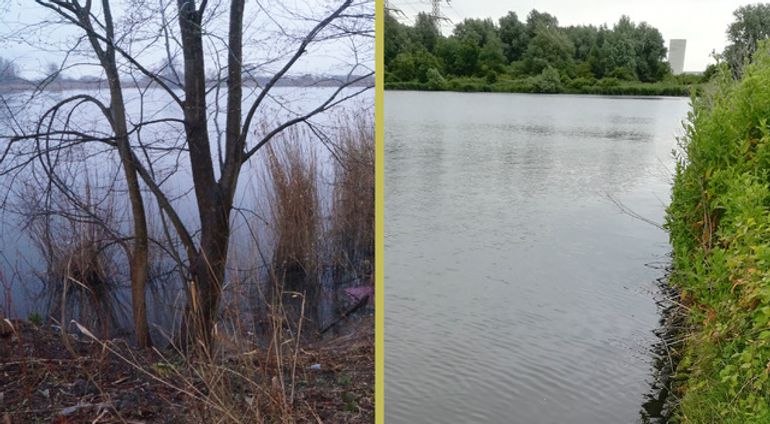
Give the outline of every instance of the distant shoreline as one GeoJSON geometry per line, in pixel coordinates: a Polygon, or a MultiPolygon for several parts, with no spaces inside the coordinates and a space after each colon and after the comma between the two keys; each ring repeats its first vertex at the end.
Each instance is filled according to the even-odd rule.
{"type": "MultiPolygon", "coordinates": [[[[0,93],[19,92],[34,90],[43,87],[45,91],[89,90],[99,90],[109,88],[106,80],[83,81],[77,80],[64,80],[47,83],[39,81],[31,81],[19,79],[11,82],[0,83],[0,93]]],[[[353,76],[348,79],[338,77],[288,78],[280,80],[274,85],[277,87],[329,88],[344,86],[345,80],[355,80],[358,76],[353,76]]],[[[150,85],[154,85],[159,88],[158,84],[145,80],[136,82],[128,80],[121,81],[123,88],[145,88],[150,85]]],[[[269,77],[245,80],[242,85],[246,87],[255,87],[263,86],[268,82],[269,77]]],[[[374,78],[369,77],[348,85],[352,87],[374,86],[374,78]]],[[[182,90],[182,86],[172,83],[168,83],[172,88],[182,90]]],[[[206,85],[215,85],[217,81],[209,80],[206,85]]],[[[226,82],[221,80],[219,84],[224,86],[226,82]]]]}
{"type": "Polygon", "coordinates": [[[431,87],[428,83],[412,82],[389,82],[385,83],[384,89],[388,91],[434,91],[438,92],[495,93],[544,94],[602,95],[617,96],[647,96],[690,97],[694,91],[697,96],[701,89],[701,84],[692,85],[653,83],[632,83],[609,86],[600,86],[596,85],[580,87],[565,87],[550,91],[543,91],[519,81],[502,82],[491,84],[486,84],[473,82],[457,83],[453,81],[444,87],[431,87]]]}

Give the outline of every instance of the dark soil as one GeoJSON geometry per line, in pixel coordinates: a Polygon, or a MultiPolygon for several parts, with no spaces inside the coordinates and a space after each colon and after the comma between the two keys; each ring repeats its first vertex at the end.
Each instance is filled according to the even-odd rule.
{"type": "MultiPolygon", "coordinates": [[[[205,401],[189,393],[197,391],[205,399],[214,389],[194,371],[195,360],[167,351],[133,349],[123,340],[113,340],[105,344],[84,335],[68,335],[69,344],[55,327],[37,326],[25,321],[0,322],[0,424],[17,423],[182,423],[208,422],[213,416],[205,401]]],[[[280,377],[287,388],[291,381],[290,370],[278,374],[275,359],[266,349],[253,349],[245,362],[243,353],[234,354],[238,359],[221,359],[216,365],[244,373],[253,371],[255,384],[249,387],[236,380],[218,387],[241,388],[225,394],[234,409],[233,417],[253,417],[237,409],[256,410],[265,422],[373,423],[374,369],[373,320],[370,314],[351,318],[337,328],[335,335],[301,347],[297,356],[293,402],[287,401],[287,389],[280,390],[280,377]],[[284,394],[282,398],[274,395],[279,391],[284,394]]],[[[254,422],[245,418],[228,422],[254,422]]]]}

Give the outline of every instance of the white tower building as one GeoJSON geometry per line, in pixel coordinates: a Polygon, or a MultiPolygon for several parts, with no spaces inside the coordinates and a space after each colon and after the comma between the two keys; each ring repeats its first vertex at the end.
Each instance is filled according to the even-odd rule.
{"type": "Polygon", "coordinates": [[[684,69],[684,65],[686,45],[686,39],[671,39],[669,46],[669,60],[668,60],[674,75],[678,75],[683,73],[684,69]]]}

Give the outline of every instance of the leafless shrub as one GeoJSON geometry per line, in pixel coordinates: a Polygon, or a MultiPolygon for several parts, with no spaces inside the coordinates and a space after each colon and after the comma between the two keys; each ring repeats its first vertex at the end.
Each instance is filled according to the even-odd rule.
{"type": "Polygon", "coordinates": [[[31,183],[23,188],[25,195],[20,197],[18,207],[26,221],[25,229],[35,249],[45,265],[45,271],[40,274],[44,297],[47,301],[49,314],[56,319],[65,322],[75,319],[92,328],[101,328],[105,335],[111,330],[117,329],[124,320],[125,305],[120,301],[117,289],[120,275],[120,260],[117,256],[116,237],[110,228],[118,228],[120,224],[116,206],[116,196],[112,191],[98,199],[90,182],[87,178],[84,184],[84,194],[80,200],[79,208],[73,208],[72,201],[59,191],[47,191],[31,183]]]}

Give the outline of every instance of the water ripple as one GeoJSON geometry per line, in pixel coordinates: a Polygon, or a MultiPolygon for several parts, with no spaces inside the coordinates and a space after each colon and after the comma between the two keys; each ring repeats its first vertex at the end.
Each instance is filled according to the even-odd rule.
{"type": "Polygon", "coordinates": [[[659,167],[672,165],[669,155],[687,108],[686,99],[652,101],[599,97],[393,92],[386,97],[386,250],[385,406],[387,423],[443,423],[466,422],[517,423],[635,423],[648,386],[650,362],[649,349],[658,317],[649,287],[662,270],[644,265],[661,259],[668,249],[664,232],[623,214],[606,198],[609,193],[643,216],[660,221],[669,187],[659,167]]]}

